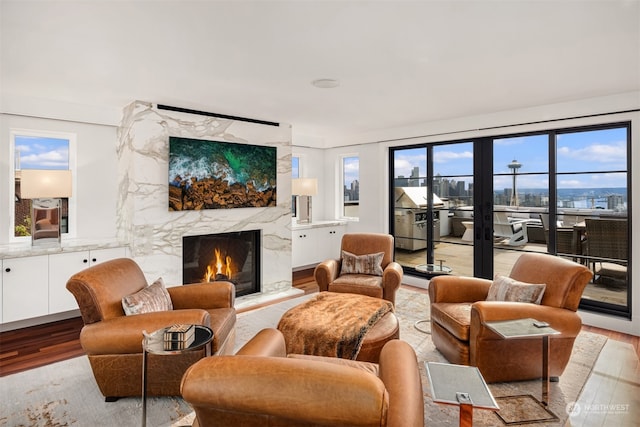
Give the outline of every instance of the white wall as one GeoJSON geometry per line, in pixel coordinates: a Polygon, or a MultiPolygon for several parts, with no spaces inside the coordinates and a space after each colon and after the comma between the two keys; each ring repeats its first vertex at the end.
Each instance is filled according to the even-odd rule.
{"type": "MultiPolygon", "coordinates": [[[[114,239],[116,235],[116,208],[117,186],[116,127],[109,125],[84,123],[62,119],[50,119],[9,114],[1,114],[0,119],[0,172],[0,194],[7,195],[14,180],[10,175],[9,151],[10,139],[9,131],[14,128],[42,131],[73,133],[77,134],[77,168],[74,178],[76,186],[73,190],[73,197],[76,202],[76,238],[91,239],[114,239]]],[[[11,232],[9,221],[10,206],[6,197],[2,197],[0,207],[0,244],[9,243],[11,232]]]]}
{"type": "MultiPolygon", "coordinates": [[[[325,181],[320,185],[328,192],[321,197],[322,206],[315,205],[316,212],[321,209],[325,219],[335,219],[338,211],[336,194],[339,190],[338,172],[340,155],[357,154],[360,158],[360,217],[358,222],[349,222],[348,232],[359,231],[388,232],[388,194],[389,190],[388,147],[430,142],[450,141],[473,137],[497,135],[626,121],[632,121],[632,165],[633,177],[630,206],[640,200],[640,150],[634,149],[640,146],[640,113],[635,112],[561,120],[543,123],[534,122],[620,111],[626,111],[640,108],[640,92],[623,94],[512,111],[482,116],[455,119],[423,124],[405,128],[389,129],[361,137],[350,146],[341,141],[342,146],[327,148],[324,153],[323,177],[325,181]],[[519,123],[531,123],[517,126],[506,126],[519,123]]],[[[640,268],[635,268],[630,281],[634,289],[631,307],[633,317],[631,321],[621,318],[586,312],[579,312],[585,324],[592,325],[631,334],[640,335],[640,268]]],[[[630,265],[640,265],[640,242],[633,240],[631,246],[632,256],[630,265]]],[[[631,225],[634,230],[640,230],[640,215],[636,214],[631,225]]],[[[294,147],[292,152],[297,153],[302,148],[294,147]]]]}

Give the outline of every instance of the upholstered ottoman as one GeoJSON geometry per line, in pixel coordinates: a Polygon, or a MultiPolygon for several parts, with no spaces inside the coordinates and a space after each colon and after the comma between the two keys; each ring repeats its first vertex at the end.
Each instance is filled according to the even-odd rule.
{"type": "Polygon", "coordinates": [[[399,322],[393,311],[393,304],[386,300],[362,295],[345,293],[321,292],[313,298],[291,309],[284,313],[277,327],[284,335],[288,353],[336,357],[377,363],[382,348],[388,341],[399,338],[399,322]]]}

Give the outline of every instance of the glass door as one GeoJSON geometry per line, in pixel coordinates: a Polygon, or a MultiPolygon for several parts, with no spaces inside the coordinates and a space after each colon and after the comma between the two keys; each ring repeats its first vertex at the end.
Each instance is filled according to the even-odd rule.
{"type": "Polygon", "coordinates": [[[632,286],[629,240],[631,235],[630,206],[631,169],[630,165],[631,133],[630,122],[595,126],[550,130],[506,136],[484,137],[472,140],[414,145],[390,149],[390,175],[393,179],[391,199],[390,228],[396,239],[396,257],[407,273],[429,277],[445,273],[491,279],[497,274],[508,275],[518,257],[524,252],[548,253],[584,264],[593,271],[593,279],[583,292],[580,308],[629,318],[632,286]]]}
{"type": "Polygon", "coordinates": [[[432,276],[437,274],[450,273],[461,275],[473,275],[473,143],[468,142],[418,146],[390,149],[393,182],[392,225],[396,249],[396,259],[405,270],[419,275],[432,276]]]}
{"type": "Polygon", "coordinates": [[[547,252],[554,243],[549,234],[549,207],[550,203],[549,190],[550,183],[549,166],[550,139],[548,134],[530,135],[493,139],[492,143],[493,157],[493,211],[492,215],[493,227],[493,274],[508,275],[515,261],[523,251],[547,252]]]}

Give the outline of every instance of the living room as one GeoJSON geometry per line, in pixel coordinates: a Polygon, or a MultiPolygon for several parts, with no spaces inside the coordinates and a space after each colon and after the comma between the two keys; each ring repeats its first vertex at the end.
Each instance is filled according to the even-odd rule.
{"type": "MultiPolygon", "coordinates": [[[[340,159],[351,154],[360,158],[359,220],[346,222],[346,232],[389,232],[389,148],[420,142],[437,142],[500,134],[629,121],[633,130],[640,121],[638,1],[617,1],[607,3],[523,2],[518,5],[489,2],[446,4],[442,2],[372,2],[311,2],[305,5],[267,2],[198,2],[194,4],[135,2],[112,4],[2,1],[2,100],[0,128],[1,174],[7,178],[0,185],[1,195],[13,194],[12,131],[23,130],[75,135],[73,190],[69,232],[61,244],[89,250],[123,246],[142,267],[150,282],[161,276],[171,285],[181,284],[181,239],[186,233],[229,231],[234,221],[264,230],[264,293],[275,295],[291,293],[291,157],[299,157],[301,175],[318,179],[318,193],[313,198],[313,220],[338,220],[341,207],[340,159]],[[225,137],[229,140],[277,147],[277,206],[180,213],[167,211],[168,135],[207,140],[225,137]],[[277,122],[277,126],[157,109],[159,103],[208,113],[277,122]],[[338,79],[338,88],[317,88],[310,82],[325,78],[338,79]]],[[[579,311],[584,324],[638,336],[640,329],[640,292],[631,292],[630,319],[579,311]]],[[[0,252],[4,259],[36,256],[29,239],[16,239],[12,226],[0,229],[0,252]]],[[[38,314],[9,324],[13,328],[60,317],[38,314]]],[[[10,202],[4,197],[0,223],[13,225],[10,202]]],[[[638,178],[631,175],[629,204],[638,197],[638,178]]],[[[406,283],[425,287],[426,279],[407,276],[406,283]]],[[[630,173],[637,169],[640,158],[632,149],[630,173]]],[[[637,259],[636,242],[632,242],[630,264],[637,259]]],[[[638,132],[631,132],[631,146],[638,146],[638,132]]],[[[632,270],[629,283],[634,285],[637,272],[632,270]]]]}

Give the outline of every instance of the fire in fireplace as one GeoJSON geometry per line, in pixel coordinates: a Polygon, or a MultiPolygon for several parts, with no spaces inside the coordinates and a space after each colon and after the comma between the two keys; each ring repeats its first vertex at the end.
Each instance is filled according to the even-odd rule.
{"type": "Polygon", "coordinates": [[[260,291],[260,269],[259,265],[260,257],[260,230],[243,231],[183,237],[183,283],[187,284],[192,283],[220,281],[228,281],[234,283],[236,290],[236,296],[246,295],[260,291]]]}

